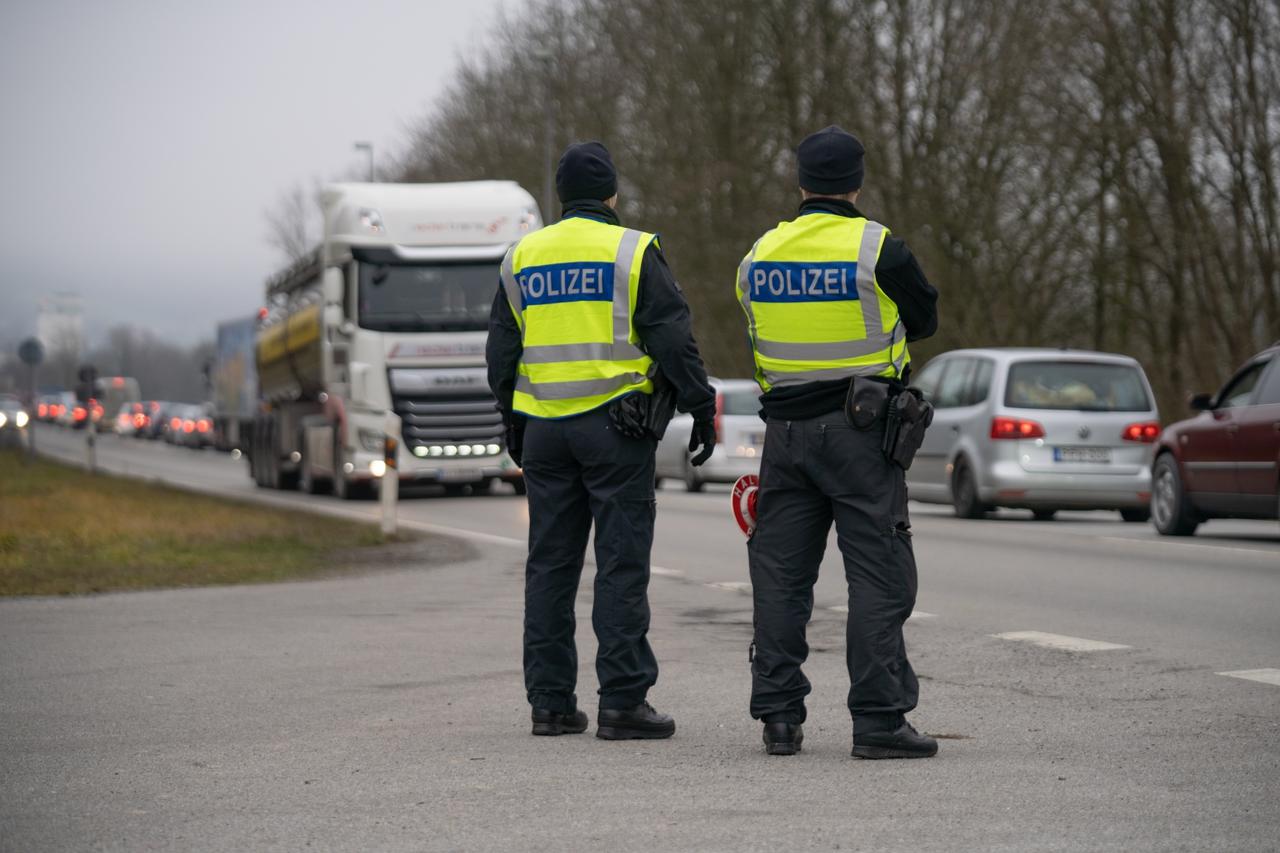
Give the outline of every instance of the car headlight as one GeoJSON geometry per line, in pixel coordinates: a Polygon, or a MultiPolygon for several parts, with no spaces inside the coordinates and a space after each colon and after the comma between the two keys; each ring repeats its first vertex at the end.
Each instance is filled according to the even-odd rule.
{"type": "Polygon", "coordinates": [[[371,461],[369,468],[371,475],[376,478],[379,478],[385,475],[387,469],[385,461],[379,459],[371,461]]]}
{"type": "Polygon", "coordinates": [[[7,422],[7,416],[4,412],[0,412],[0,427],[4,427],[7,422]]]}
{"type": "Polygon", "coordinates": [[[15,422],[18,428],[25,428],[29,420],[28,414],[24,411],[19,411],[15,417],[15,422]]]}

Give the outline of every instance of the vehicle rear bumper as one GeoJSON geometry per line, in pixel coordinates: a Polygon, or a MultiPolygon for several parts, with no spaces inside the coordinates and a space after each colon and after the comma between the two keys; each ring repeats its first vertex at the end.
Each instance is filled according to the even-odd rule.
{"type": "Polygon", "coordinates": [[[1150,501],[1151,475],[1147,468],[1124,474],[1087,473],[1028,472],[1015,462],[1001,461],[992,466],[979,489],[980,498],[984,503],[1005,507],[1028,508],[1129,509],[1146,507],[1150,501]]]}

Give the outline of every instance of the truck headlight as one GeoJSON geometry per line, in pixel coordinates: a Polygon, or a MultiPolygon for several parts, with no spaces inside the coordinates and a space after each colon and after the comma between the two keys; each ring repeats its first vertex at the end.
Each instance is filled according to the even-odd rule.
{"type": "Polygon", "coordinates": [[[4,427],[8,420],[7,416],[4,412],[0,412],[0,428],[4,427]]]}
{"type": "Polygon", "coordinates": [[[380,478],[384,476],[386,472],[386,462],[380,459],[371,461],[369,468],[371,475],[376,478],[380,478]]]}
{"type": "Polygon", "coordinates": [[[361,208],[359,211],[359,217],[361,226],[370,232],[375,234],[379,234],[383,232],[385,228],[382,216],[379,210],[370,208],[361,208]]]}
{"type": "Polygon", "coordinates": [[[360,445],[365,451],[378,452],[382,451],[384,444],[384,437],[383,433],[361,428],[358,432],[360,445]]]}

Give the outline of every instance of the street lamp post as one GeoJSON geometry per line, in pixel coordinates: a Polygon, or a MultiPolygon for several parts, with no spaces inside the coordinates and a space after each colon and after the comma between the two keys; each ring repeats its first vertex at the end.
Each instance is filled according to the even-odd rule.
{"type": "Polygon", "coordinates": [[[374,162],[373,143],[368,141],[359,141],[354,144],[355,150],[360,151],[362,150],[366,152],[368,165],[368,182],[375,182],[374,162]]]}

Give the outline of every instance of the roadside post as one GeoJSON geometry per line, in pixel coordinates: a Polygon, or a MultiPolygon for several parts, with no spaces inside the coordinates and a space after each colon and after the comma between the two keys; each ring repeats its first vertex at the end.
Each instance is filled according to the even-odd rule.
{"type": "Polygon", "coordinates": [[[397,529],[397,509],[399,485],[397,458],[401,429],[401,418],[393,412],[387,412],[384,426],[384,457],[385,469],[379,485],[379,492],[381,508],[381,530],[384,537],[394,536],[397,529]]]}
{"type": "MultiPolygon", "coordinates": [[[[44,353],[44,348],[39,339],[33,337],[25,340],[19,345],[18,352],[20,360],[28,366],[28,383],[27,408],[29,418],[36,410],[36,374],[38,365],[43,361],[44,353]]],[[[33,461],[36,453],[36,423],[33,419],[28,422],[27,434],[28,438],[28,459],[33,461]]]]}
{"type": "Polygon", "coordinates": [[[96,473],[96,425],[93,421],[91,403],[94,399],[96,394],[96,383],[98,376],[96,368],[87,364],[81,366],[77,375],[81,382],[77,388],[77,399],[86,406],[85,427],[87,431],[86,438],[87,468],[90,474],[96,473]]]}

